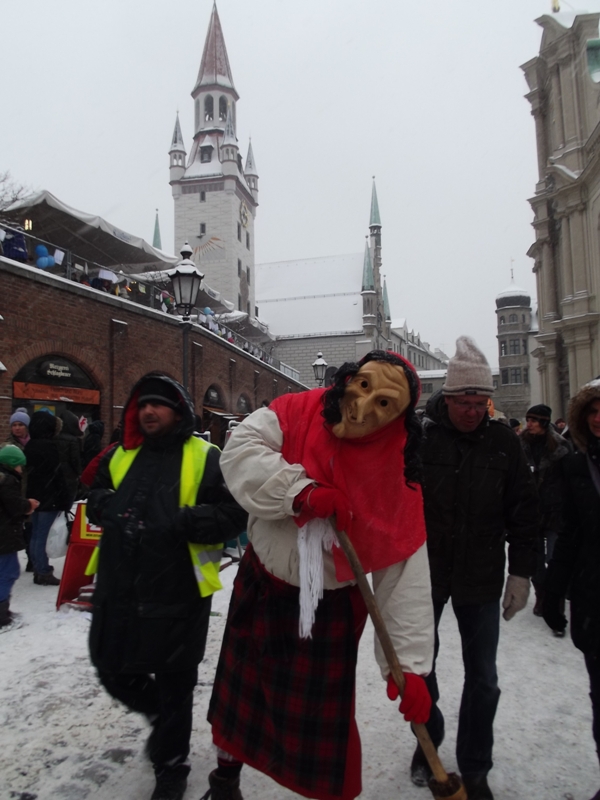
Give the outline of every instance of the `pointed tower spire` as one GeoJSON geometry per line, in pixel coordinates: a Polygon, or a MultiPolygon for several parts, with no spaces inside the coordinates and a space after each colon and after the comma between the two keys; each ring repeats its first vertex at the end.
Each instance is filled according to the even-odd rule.
{"type": "Polygon", "coordinates": [[[235,133],[232,116],[231,110],[231,106],[229,104],[227,111],[227,116],[225,126],[223,139],[222,146],[231,145],[237,148],[237,139],[235,133]]]}
{"type": "Polygon", "coordinates": [[[250,138],[244,172],[246,182],[256,202],[257,201],[258,195],[258,174],[256,168],[253,152],[251,139],[250,138]]]}
{"type": "Polygon", "coordinates": [[[373,176],[372,196],[371,201],[370,220],[369,227],[371,228],[375,226],[381,227],[381,223],[379,211],[377,195],[375,181],[375,177],[373,176]]]}
{"type": "Polygon", "coordinates": [[[186,153],[180,126],[179,117],[177,112],[176,120],[169,152],[170,164],[170,182],[181,179],[185,171],[186,153]]]}
{"type": "Polygon", "coordinates": [[[159,221],[158,209],[156,209],[155,225],[154,230],[153,242],[153,246],[158,249],[162,249],[159,221]]]}
{"type": "Polygon", "coordinates": [[[371,291],[375,291],[375,284],[370,250],[368,240],[365,246],[365,251],[363,267],[362,292],[371,291]]]}
{"type": "Polygon", "coordinates": [[[387,322],[391,322],[391,316],[389,300],[387,288],[387,283],[384,277],[383,291],[383,295],[384,317],[387,322]]]}
{"type": "Polygon", "coordinates": [[[251,139],[250,138],[248,149],[245,168],[244,172],[246,176],[253,176],[258,177],[253,152],[251,139]]]}
{"type": "Polygon", "coordinates": [[[196,90],[203,86],[220,86],[233,90],[238,100],[233,80],[221,25],[215,1],[214,3],[197,80],[192,94],[195,95],[196,90]]]}
{"type": "Polygon", "coordinates": [[[175,152],[181,152],[186,153],[185,148],[179,120],[179,116],[177,111],[175,127],[174,128],[170,149],[168,153],[175,152]]]}

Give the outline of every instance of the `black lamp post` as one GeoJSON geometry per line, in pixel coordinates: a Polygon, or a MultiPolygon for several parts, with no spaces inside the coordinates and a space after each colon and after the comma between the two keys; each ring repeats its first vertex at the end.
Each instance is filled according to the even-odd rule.
{"type": "Polygon", "coordinates": [[[195,305],[204,275],[199,270],[191,258],[193,252],[187,240],[181,251],[182,260],[172,269],[167,272],[171,280],[177,310],[182,315],[183,345],[182,362],[183,384],[187,390],[189,369],[188,358],[188,337],[191,327],[190,318],[191,312],[195,305]]]}
{"type": "Polygon", "coordinates": [[[314,373],[315,378],[320,388],[323,384],[327,367],[327,362],[324,360],[322,352],[317,352],[317,359],[313,362],[312,366],[314,373]]]}
{"type": "Polygon", "coordinates": [[[195,305],[204,275],[198,269],[196,265],[190,257],[193,253],[192,249],[186,240],[181,252],[182,260],[173,268],[167,272],[171,280],[176,306],[184,321],[188,321],[192,310],[195,305]]]}

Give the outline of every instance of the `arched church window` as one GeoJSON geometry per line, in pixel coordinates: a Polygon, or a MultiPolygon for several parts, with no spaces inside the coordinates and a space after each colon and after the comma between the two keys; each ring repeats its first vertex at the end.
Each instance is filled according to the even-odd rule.
{"type": "Polygon", "coordinates": [[[196,98],[195,103],[195,130],[198,130],[200,126],[200,103],[199,98],[196,98]]]}
{"type": "Polygon", "coordinates": [[[499,322],[501,325],[505,324],[505,317],[503,316],[501,316],[499,320],[499,322]]]}
{"type": "Polygon", "coordinates": [[[214,103],[212,95],[206,95],[204,102],[204,117],[205,121],[212,121],[214,114],[214,103]]]}
{"type": "Polygon", "coordinates": [[[225,121],[227,117],[227,100],[225,96],[221,95],[219,99],[219,121],[225,121]]]}
{"type": "Polygon", "coordinates": [[[509,317],[509,323],[514,323],[518,322],[518,316],[515,314],[511,314],[509,317]]]}
{"type": "Polygon", "coordinates": [[[212,158],[212,153],[213,147],[209,145],[208,146],[204,146],[200,148],[200,159],[201,163],[210,163],[212,158]]]}

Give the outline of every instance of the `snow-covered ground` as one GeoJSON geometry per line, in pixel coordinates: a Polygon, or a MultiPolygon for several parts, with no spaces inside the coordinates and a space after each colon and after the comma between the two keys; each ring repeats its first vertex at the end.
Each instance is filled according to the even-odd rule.
{"type": "MultiPolygon", "coordinates": [[[[152,770],[142,753],[148,730],[140,716],[126,712],[99,687],[87,656],[88,615],[72,610],[55,612],[56,588],[33,586],[31,574],[24,573],[16,584],[11,607],[23,614],[25,626],[0,636],[0,800],[148,800],[154,785],[152,770]]],[[[530,606],[509,623],[502,622],[499,662],[502,695],[496,722],[495,767],[489,778],[496,800],[589,800],[600,786],[600,777],[590,729],[591,715],[586,672],[582,657],[568,638],[555,640],[542,621],[532,615],[530,606]]],[[[372,654],[372,628],[367,628],[360,649],[357,691],[357,712],[363,747],[363,798],[382,800],[428,800],[430,791],[412,786],[407,772],[415,741],[407,725],[387,697],[372,654]]],[[[216,762],[205,717],[220,646],[235,566],[222,572],[226,589],[215,597],[208,644],[196,692],[191,758],[192,768],[186,800],[198,800],[207,788],[207,775],[216,762]]],[[[448,608],[441,622],[442,644],[438,670],[448,734],[440,752],[445,768],[455,771],[454,740],[462,674],[459,639],[452,611],[448,608]]],[[[261,774],[244,767],[241,788],[246,800],[286,800],[295,796],[261,774]]],[[[59,576],[63,559],[53,562],[59,576]]]]}

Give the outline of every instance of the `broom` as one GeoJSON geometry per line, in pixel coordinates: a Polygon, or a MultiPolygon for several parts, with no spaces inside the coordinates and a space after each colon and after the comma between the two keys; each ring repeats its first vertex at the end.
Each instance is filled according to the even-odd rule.
{"type": "MultiPolygon", "coordinates": [[[[385,655],[392,675],[402,697],[405,685],[404,676],[390,637],[377,604],[372,590],[352,543],[344,531],[337,531],[338,541],[350,564],[385,655]]],[[[459,776],[455,773],[446,772],[424,724],[412,723],[412,728],[432,770],[433,776],[429,782],[429,787],[435,800],[468,800],[466,791],[459,776]]]]}

